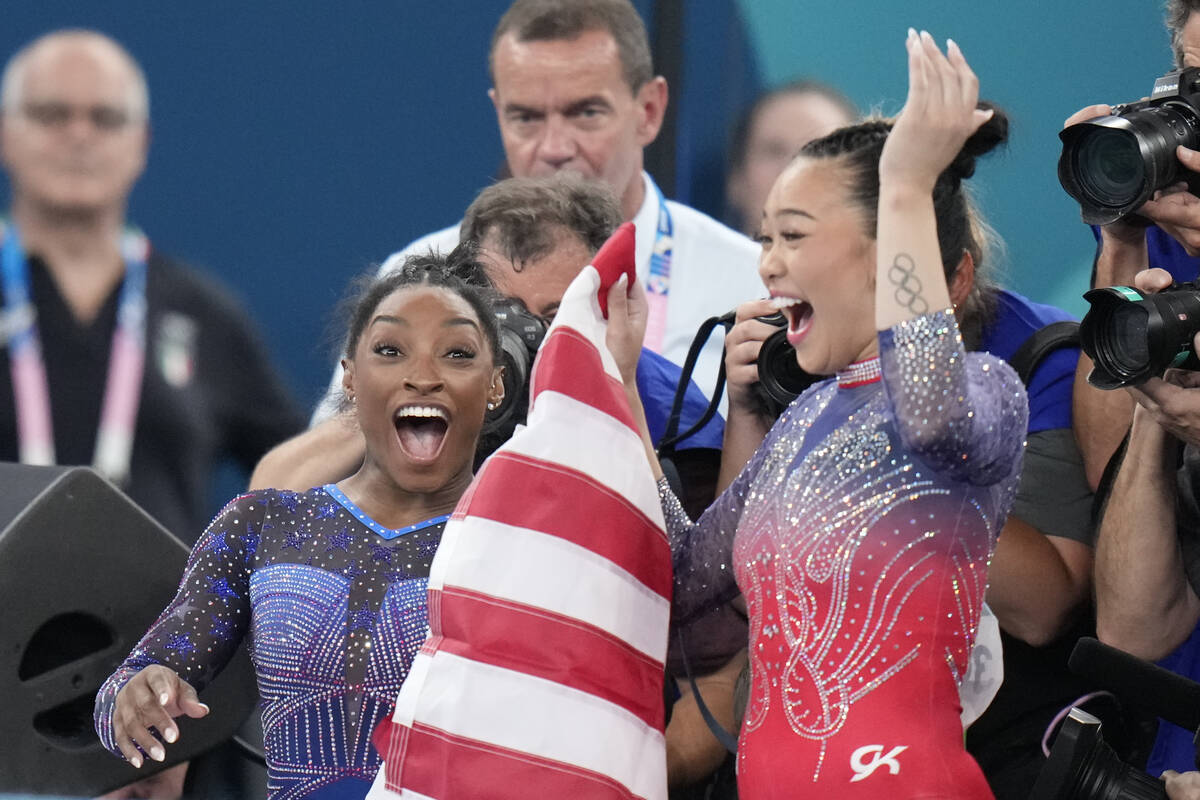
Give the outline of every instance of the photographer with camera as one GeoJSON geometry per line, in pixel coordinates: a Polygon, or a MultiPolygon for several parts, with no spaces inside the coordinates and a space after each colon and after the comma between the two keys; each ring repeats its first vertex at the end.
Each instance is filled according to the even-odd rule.
{"type": "MultiPolygon", "coordinates": [[[[1200,174],[1200,141],[1193,139],[1173,147],[1174,160],[1168,155],[1159,162],[1161,170],[1178,166],[1166,187],[1150,195],[1134,214],[1093,225],[1097,246],[1091,285],[1095,287],[1130,285],[1138,272],[1149,267],[1163,268],[1179,281],[1195,279],[1200,271],[1200,199],[1187,187],[1188,179],[1200,174]]],[[[1096,489],[1107,464],[1128,429],[1135,401],[1124,392],[1099,392],[1089,387],[1086,380],[1093,364],[1086,355],[1080,361],[1076,377],[1075,400],[1076,429],[1090,484],[1096,489]]],[[[1200,67],[1200,0],[1167,0],[1165,21],[1171,40],[1176,70],[1200,67]]],[[[1200,442],[1200,397],[1177,387],[1164,389],[1173,424],[1187,431],[1186,437],[1200,442]]],[[[1065,121],[1064,129],[1085,121],[1114,114],[1109,105],[1092,105],[1077,112],[1065,121]]],[[[1127,161],[1122,169],[1120,159],[1113,159],[1115,183],[1103,188],[1116,189],[1136,174],[1127,161]]],[[[1100,166],[1104,164],[1104,153],[1098,152],[1100,166]]]]}
{"type": "MultiPolygon", "coordinates": [[[[1187,404],[1200,400],[1200,372],[1169,368],[1163,374],[1106,394],[1126,394],[1133,404],[1132,421],[1126,445],[1102,511],[1098,534],[1095,574],[1098,636],[1102,641],[1146,660],[1157,660],[1169,670],[1194,678],[1200,675],[1200,633],[1196,632],[1200,616],[1200,471],[1200,442],[1182,420],[1180,398],[1187,404]]],[[[1192,733],[1163,722],[1146,770],[1155,775],[1167,768],[1191,769],[1195,757],[1192,733]]],[[[1136,274],[1132,285],[1151,298],[1173,284],[1169,272],[1154,268],[1136,274]]],[[[1102,333],[1091,334],[1084,328],[1085,345],[1096,353],[1103,377],[1107,342],[1120,340],[1102,333]]],[[[1114,322],[1104,327],[1116,334],[1114,322]]]]}
{"type": "MultiPolygon", "coordinates": [[[[1180,350],[1176,340],[1170,353],[1162,353],[1164,330],[1180,327],[1177,308],[1164,315],[1150,308],[1145,314],[1121,308],[1187,303],[1188,292],[1156,295],[1176,281],[1194,281],[1200,269],[1200,206],[1196,181],[1200,171],[1200,137],[1195,100],[1200,82],[1200,0],[1167,0],[1166,15],[1177,71],[1158,80],[1150,99],[1122,107],[1090,106],[1067,119],[1060,173],[1065,188],[1080,201],[1086,221],[1093,222],[1098,242],[1092,287],[1136,287],[1138,292],[1118,288],[1091,294],[1094,315],[1107,306],[1112,313],[1109,325],[1096,325],[1105,335],[1084,331],[1085,347],[1097,355],[1122,356],[1105,361],[1092,379],[1110,389],[1123,385],[1127,391],[1104,391],[1087,381],[1096,366],[1090,356],[1081,357],[1073,391],[1077,433],[1092,487],[1112,481],[1098,528],[1095,573],[1098,638],[1109,644],[1192,678],[1200,677],[1200,600],[1191,576],[1200,556],[1195,544],[1200,527],[1196,490],[1200,475],[1200,374],[1172,368],[1156,378],[1180,350]],[[1120,463],[1108,464],[1126,434],[1129,440],[1120,463]],[[1140,303],[1138,291],[1150,297],[1140,303]]],[[[1147,764],[1148,773],[1193,769],[1195,752],[1192,733],[1163,723],[1147,764]]],[[[1193,774],[1167,780],[1171,797],[1196,797],[1193,774]]],[[[1193,349],[1192,330],[1184,335],[1187,350],[1193,349]]]]}

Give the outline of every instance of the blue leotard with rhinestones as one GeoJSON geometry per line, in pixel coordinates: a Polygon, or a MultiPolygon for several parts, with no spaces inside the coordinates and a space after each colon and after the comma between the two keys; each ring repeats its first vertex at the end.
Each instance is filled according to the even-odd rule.
{"type": "Polygon", "coordinates": [[[688,522],[667,490],[663,492],[676,567],[675,622],[684,626],[740,592],[748,608],[751,687],[737,754],[740,798],[991,798],[980,769],[964,750],[958,695],[983,600],[988,560],[1017,486],[1028,408],[1021,382],[1006,364],[987,354],[965,353],[952,314],[941,312],[916,318],[879,335],[881,380],[825,381],[799,397],[777,422],[740,476],[695,525],[688,522]]]}
{"type": "Polygon", "coordinates": [[[112,714],[116,693],[138,671],[151,664],[165,664],[200,691],[228,661],[244,639],[250,646],[261,695],[270,798],[363,797],[381,762],[369,739],[373,730],[389,711],[427,630],[427,578],[446,518],[431,519],[405,529],[386,529],[364,514],[332,485],[302,493],[266,490],[236,498],[222,511],[194,546],[178,594],[97,695],[96,729],[106,747],[120,756],[113,738],[112,714]]]}

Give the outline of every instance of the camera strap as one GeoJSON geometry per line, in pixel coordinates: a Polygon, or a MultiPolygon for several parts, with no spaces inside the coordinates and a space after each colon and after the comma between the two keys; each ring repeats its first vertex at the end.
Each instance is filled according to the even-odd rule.
{"type": "Polygon", "coordinates": [[[664,434],[656,449],[660,457],[672,452],[677,444],[703,428],[716,415],[725,384],[724,346],[722,351],[715,388],[708,407],[698,420],[682,433],[678,433],[684,401],[699,354],[716,328],[720,327],[727,331],[732,326],[734,319],[734,311],[721,316],[707,319],[699,328],[690,346],[681,371],[664,434]]]}
{"type": "Polygon", "coordinates": [[[680,658],[683,664],[686,676],[699,711],[707,726],[718,741],[729,753],[737,755],[737,735],[728,731],[717,721],[700,694],[687,658],[682,629],[677,632],[680,658]]]}
{"type": "Polygon", "coordinates": [[[1017,373],[1024,385],[1028,387],[1033,373],[1043,358],[1055,350],[1066,347],[1078,347],[1080,343],[1079,332],[1079,323],[1074,321],[1061,321],[1049,324],[1037,330],[1027,338],[1007,360],[1009,364],[1017,373]]]}

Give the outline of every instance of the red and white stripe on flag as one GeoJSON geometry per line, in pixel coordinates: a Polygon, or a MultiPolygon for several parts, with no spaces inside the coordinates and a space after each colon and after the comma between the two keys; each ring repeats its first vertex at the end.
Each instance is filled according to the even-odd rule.
{"type": "Polygon", "coordinates": [[[429,636],[400,691],[394,715],[380,725],[373,740],[385,760],[368,798],[666,798],[662,687],[672,581],[671,560],[656,489],[615,362],[605,346],[607,290],[623,272],[634,278],[634,229],[623,224],[569,288],[533,367],[529,423],[487,461],[448,523],[431,569],[429,588],[429,636]]]}

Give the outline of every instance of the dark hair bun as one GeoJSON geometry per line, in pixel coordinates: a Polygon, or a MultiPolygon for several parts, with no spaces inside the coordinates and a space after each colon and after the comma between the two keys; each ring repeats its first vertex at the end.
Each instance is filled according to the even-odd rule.
{"type": "Polygon", "coordinates": [[[954,160],[945,170],[945,174],[956,180],[968,179],[974,174],[977,158],[988,153],[1007,141],[1009,125],[1008,117],[1000,108],[987,101],[980,101],[976,107],[982,110],[993,110],[992,116],[969,137],[954,160]]]}

